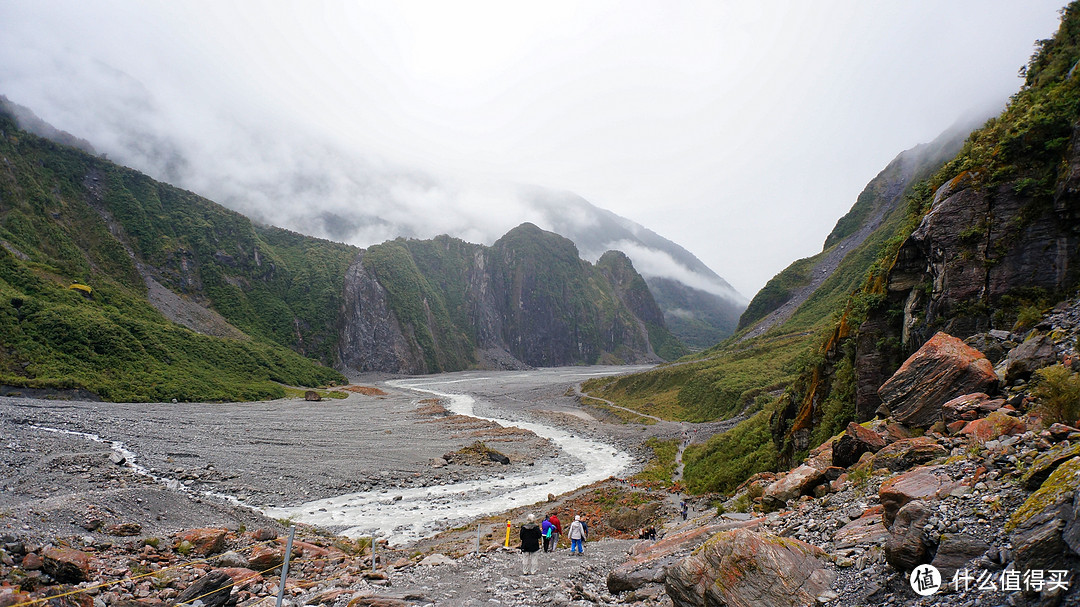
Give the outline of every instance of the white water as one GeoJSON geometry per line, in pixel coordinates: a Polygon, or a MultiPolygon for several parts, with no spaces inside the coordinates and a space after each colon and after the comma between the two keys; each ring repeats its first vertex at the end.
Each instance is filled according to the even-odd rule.
{"type": "Polygon", "coordinates": [[[266,508],[263,512],[269,516],[336,528],[347,527],[341,534],[353,537],[377,535],[396,545],[430,536],[455,526],[466,520],[544,501],[549,493],[558,495],[623,472],[631,463],[631,456],[607,444],[539,423],[515,421],[477,415],[474,411],[475,400],[470,395],[439,392],[425,387],[468,380],[433,382],[401,380],[389,383],[395,386],[435,395],[449,401],[448,409],[455,413],[528,430],[546,439],[580,462],[577,471],[567,474],[558,471],[552,462],[539,462],[532,472],[439,486],[354,493],[313,501],[291,508],[266,508]]]}
{"type": "MultiPolygon", "coordinates": [[[[138,464],[136,460],[137,456],[133,451],[129,450],[123,442],[104,439],[96,434],[29,424],[31,428],[42,431],[79,437],[99,443],[108,445],[112,450],[124,458],[124,465],[128,467],[136,474],[150,478],[170,489],[183,492],[191,492],[190,488],[184,485],[180,480],[157,474],[152,470],[138,464]]],[[[239,506],[247,506],[233,496],[209,491],[199,491],[198,494],[224,500],[239,506]]]]}

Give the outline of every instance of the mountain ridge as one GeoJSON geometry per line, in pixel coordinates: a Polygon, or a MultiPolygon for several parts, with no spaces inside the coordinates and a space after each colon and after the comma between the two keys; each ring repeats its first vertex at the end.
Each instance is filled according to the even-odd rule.
{"type": "MultiPolygon", "coordinates": [[[[9,112],[0,110],[0,154],[5,158],[0,186],[0,239],[3,270],[0,279],[0,384],[30,389],[86,389],[107,400],[241,400],[282,396],[281,384],[313,386],[345,381],[339,372],[364,368],[342,345],[348,329],[346,281],[372,272],[372,262],[382,256],[392,265],[408,261],[399,282],[376,279],[371,292],[388,302],[370,335],[403,335],[402,365],[377,367],[390,372],[458,370],[479,365],[571,364],[597,361],[660,361],[651,348],[650,335],[669,344],[669,356],[679,355],[681,347],[661,324],[644,325],[622,301],[602,273],[577,257],[575,245],[559,236],[533,234],[535,259],[562,257],[574,287],[524,316],[525,329],[490,333],[477,352],[472,319],[511,319],[506,304],[499,311],[488,306],[511,279],[494,273],[476,285],[485,297],[447,301],[440,293],[453,291],[447,284],[431,285],[452,275],[432,264],[439,256],[420,257],[450,243],[449,237],[430,241],[393,241],[364,250],[256,223],[209,200],[81,151],[20,130],[9,112]],[[586,334],[577,349],[568,347],[560,329],[537,336],[530,330],[546,330],[564,320],[554,305],[563,300],[579,304],[567,312],[586,334]],[[538,356],[516,349],[515,343],[550,349],[538,356]],[[454,306],[473,305],[473,317],[454,306]],[[546,322],[536,321],[536,314],[551,314],[546,322]],[[88,287],[82,291],[67,288],[72,283],[88,287]],[[408,290],[421,286],[418,299],[408,290]]],[[[465,263],[486,247],[457,241],[462,256],[443,255],[441,261],[465,263]]],[[[526,272],[514,274],[522,281],[544,279],[544,268],[526,272]]],[[[489,250],[480,256],[490,270],[497,256],[489,250]]]]}

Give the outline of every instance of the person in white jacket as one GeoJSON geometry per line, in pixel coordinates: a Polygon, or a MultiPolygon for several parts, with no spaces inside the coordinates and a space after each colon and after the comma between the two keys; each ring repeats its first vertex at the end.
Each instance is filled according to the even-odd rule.
{"type": "Polygon", "coordinates": [[[575,515],[574,522],[570,525],[569,532],[569,537],[571,541],[571,552],[583,555],[584,551],[583,544],[587,537],[587,532],[580,519],[580,515],[575,515]]]}

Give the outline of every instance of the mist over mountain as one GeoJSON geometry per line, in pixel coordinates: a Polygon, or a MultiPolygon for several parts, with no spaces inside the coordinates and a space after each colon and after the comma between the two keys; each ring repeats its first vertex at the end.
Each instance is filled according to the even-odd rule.
{"type": "MultiPolygon", "coordinates": [[[[527,221],[568,238],[577,245],[583,258],[595,263],[606,250],[624,251],[648,282],[678,338],[696,348],[706,347],[731,334],[748,299],[682,246],[626,218],[596,206],[579,195],[545,188],[409,168],[356,150],[283,123],[269,124],[195,108],[180,112],[130,76],[98,61],[84,60],[61,71],[96,93],[88,99],[73,96],[50,99],[47,110],[78,132],[68,138],[85,137],[83,149],[98,150],[111,159],[163,181],[204,195],[257,221],[321,238],[365,247],[399,237],[427,239],[444,233],[472,242],[491,244],[513,227],[527,221]],[[189,122],[177,128],[177,113],[189,122]]],[[[74,142],[49,136],[60,132],[15,100],[8,104],[24,129],[41,124],[39,134],[70,145],[74,142]]]]}

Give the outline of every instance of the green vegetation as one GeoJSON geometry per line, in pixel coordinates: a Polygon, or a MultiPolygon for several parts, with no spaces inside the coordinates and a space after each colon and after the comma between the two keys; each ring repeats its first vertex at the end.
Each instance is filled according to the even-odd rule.
{"type": "Polygon", "coordinates": [[[289,349],[330,360],[334,325],[325,318],[327,303],[339,297],[342,275],[356,249],[342,245],[316,246],[281,230],[255,228],[248,220],[211,202],[76,150],[19,131],[9,116],[0,113],[0,154],[7,160],[0,172],[0,363],[0,383],[31,389],[86,389],[109,401],[228,401],[283,397],[281,385],[316,386],[345,381],[341,375],[289,349]],[[138,266],[156,269],[156,276],[176,291],[213,307],[251,339],[224,339],[199,334],[166,320],[147,300],[147,288],[138,266]],[[74,283],[90,286],[90,291],[67,288],[74,283]],[[293,272],[305,274],[303,287],[293,272]]]}
{"type": "Polygon", "coordinates": [[[536,365],[618,363],[638,358],[651,345],[660,356],[678,357],[687,351],[663,325],[663,318],[644,281],[623,254],[607,253],[596,267],[580,259],[576,248],[571,241],[527,223],[511,231],[489,248],[442,235],[430,240],[399,239],[371,247],[362,257],[364,266],[386,290],[389,304],[413,350],[413,358],[422,361],[427,372],[461,370],[477,364],[476,349],[506,345],[517,359],[536,365]]]}
{"type": "Polygon", "coordinates": [[[440,242],[398,239],[368,248],[363,257],[363,265],[375,275],[388,294],[388,303],[398,319],[404,333],[411,337],[412,344],[425,364],[425,370],[430,373],[463,369],[475,362],[473,340],[461,329],[472,325],[464,319],[465,309],[464,297],[466,265],[460,252],[467,242],[441,237],[441,243],[456,245],[456,251],[440,250],[440,242]],[[450,310],[454,311],[459,323],[455,326],[450,310]],[[446,303],[448,299],[455,304],[452,308],[446,303]]]}
{"type": "MultiPolygon", "coordinates": [[[[797,289],[811,283],[813,265],[872,219],[877,227],[862,244],[848,252],[837,268],[787,320],[761,336],[740,342],[739,335],[692,357],[645,374],[587,382],[585,389],[608,400],[672,420],[707,421],[760,411],[730,431],[684,453],[688,489],[700,492],[730,490],[751,473],[794,462],[801,454],[838,432],[855,416],[855,347],[864,321],[873,317],[883,328],[868,337],[885,367],[898,365],[907,354],[899,339],[904,301],[891,301],[885,286],[903,245],[933,204],[934,192],[947,183],[964,183],[977,189],[1005,188],[1024,197],[1026,205],[1009,226],[1010,233],[996,238],[991,251],[979,252],[988,238],[988,227],[978,222],[957,235],[973,255],[984,255],[988,267],[1009,243],[1019,238],[1025,225],[1052,209],[1053,195],[1068,164],[1064,159],[1080,108],[1080,78],[1066,77],[1080,59],[1080,6],[1075,2],[1064,10],[1062,27],[1053,40],[1042,41],[1026,72],[1026,86],[1015,95],[1004,113],[968,138],[959,154],[947,162],[942,149],[924,149],[910,178],[900,182],[899,162],[891,165],[865,189],[850,212],[838,222],[821,255],[797,261],[773,279],[749,306],[739,325],[743,331],[789,300],[797,289]],[[882,197],[901,183],[908,203],[882,197]],[[782,398],[770,397],[783,389],[782,398]]],[[[938,324],[960,317],[992,319],[996,326],[1028,327],[1057,295],[1019,287],[995,302],[969,301],[934,320],[938,324]]],[[[917,284],[915,290],[930,294],[930,284],[917,284]]]]}
{"type": "Polygon", "coordinates": [[[1035,371],[1037,378],[1033,393],[1038,400],[1035,410],[1047,425],[1054,423],[1061,423],[1069,425],[1075,424],[1080,417],[1080,375],[1059,364],[1035,371]]]}
{"type": "Polygon", "coordinates": [[[775,469],[778,462],[778,453],[773,443],[769,426],[769,413],[763,410],[724,433],[712,436],[704,445],[691,445],[683,452],[684,476],[688,492],[699,493],[715,491],[730,492],[748,477],[758,472],[775,469]]]}
{"type": "Polygon", "coordinates": [[[678,449],[679,439],[674,439],[663,441],[655,437],[651,437],[645,441],[645,447],[652,450],[653,456],[641,471],[634,478],[639,482],[664,486],[669,486],[672,482],[672,477],[676,467],[676,457],[678,449]]]}
{"type": "Polygon", "coordinates": [[[796,290],[809,284],[811,279],[810,272],[824,253],[795,261],[782,271],[767,282],[765,286],[756,294],[739,320],[738,330],[741,330],[751,326],[790,300],[796,290]]]}

